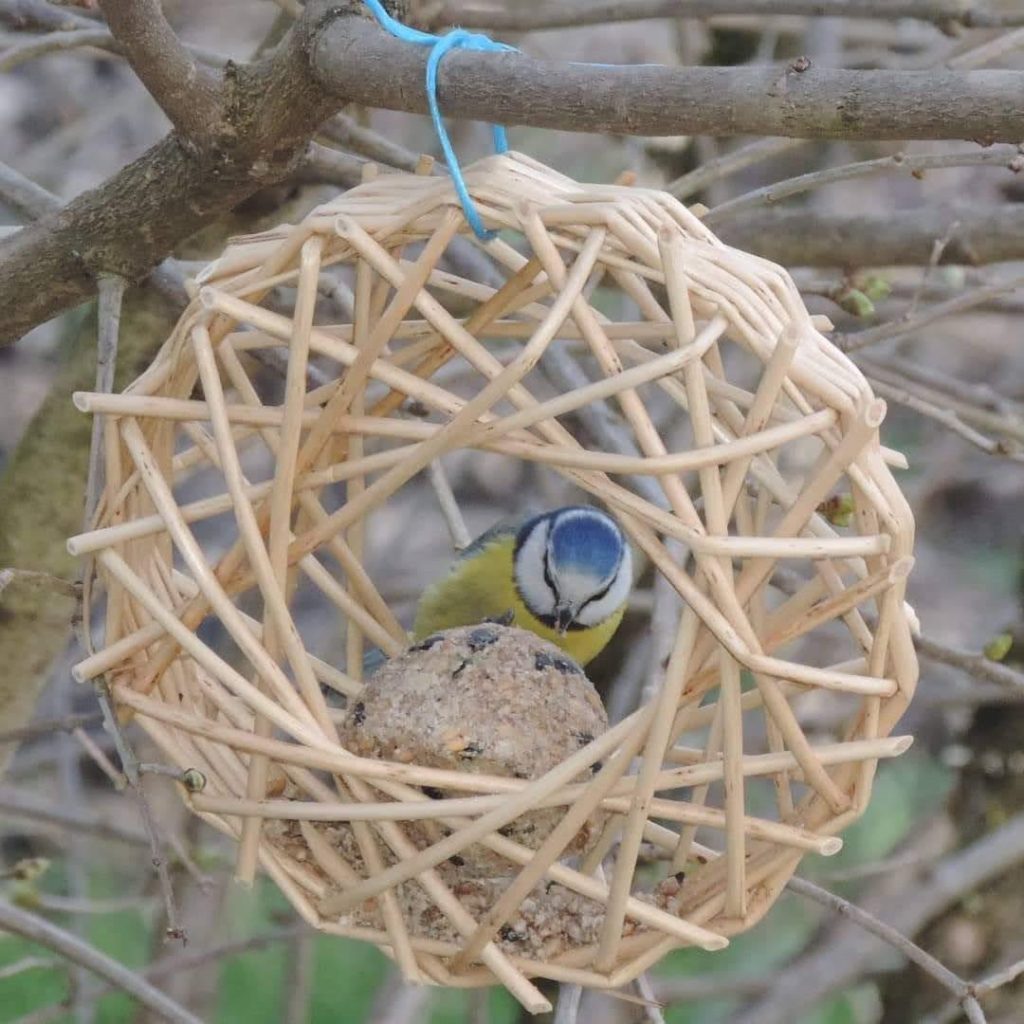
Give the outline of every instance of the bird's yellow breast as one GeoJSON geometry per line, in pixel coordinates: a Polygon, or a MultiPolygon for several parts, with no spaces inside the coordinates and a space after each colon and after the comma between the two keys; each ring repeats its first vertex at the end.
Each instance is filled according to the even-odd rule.
{"type": "Polygon", "coordinates": [[[548,627],[529,611],[515,587],[513,566],[514,536],[510,534],[496,539],[477,552],[456,562],[449,574],[426,590],[419,603],[414,626],[414,636],[418,641],[437,631],[478,623],[487,619],[497,619],[511,611],[513,625],[530,631],[556,644],[582,666],[590,661],[606,646],[620,623],[624,606],[596,626],[570,630],[563,635],[548,627]]]}

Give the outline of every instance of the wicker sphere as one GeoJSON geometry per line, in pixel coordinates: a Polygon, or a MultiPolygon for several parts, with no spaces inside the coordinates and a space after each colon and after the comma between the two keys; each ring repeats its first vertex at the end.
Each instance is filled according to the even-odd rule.
{"type": "MultiPolygon", "coordinates": [[[[104,419],[106,487],[94,529],[69,541],[71,551],[93,558],[106,596],[102,643],[75,670],[80,679],[105,676],[123,713],[133,715],[173,763],[205,774],[205,791],[183,795],[197,814],[238,841],[238,876],[266,870],[312,926],[378,944],[410,979],[460,987],[502,983],[534,1013],[549,1006],[531,977],[616,988],[682,945],[714,950],[762,917],[804,855],[835,853],[841,831],[866,809],[878,760],[903,752],[911,739],[890,735],[914,691],[917,671],[905,585],[912,562],[913,518],[890,470],[905,461],[878,439],[884,408],[855,366],[825,338],[783,269],[720,243],[692,212],[659,190],[581,184],[514,152],[467,168],[467,186],[494,239],[473,238],[449,180],[425,175],[379,175],[314,210],[302,223],[234,241],[197,280],[193,300],[150,368],[121,395],[77,394],[78,406],[104,419]],[[534,478],[555,474],[614,516],[656,576],[650,670],[640,707],[606,729],[581,727],[581,741],[552,757],[537,735],[534,772],[519,773],[522,750],[477,772],[445,762],[417,741],[398,751],[401,711],[360,674],[366,649],[397,656],[409,645],[397,586],[373,567],[380,523],[441,454],[518,460],[534,478]],[[471,847],[494,855],[495,875],[460,869],[471,847]],[[344,639],[344,651],[308,625],[318,611],[344,639]],[[359,702],[377,732],[367,745],[353,731],[359,702]],[[324,689],[341,694],[348,711],[331,706],[324,689]],[[539,843],[525,835],[542,814],[539,843]],[[682,598],[681,616],[663,596],[682,598]]],[[[414,533],[431,532],[434,550],[447,546],[440,517],[418,516],[414,533]]]]}

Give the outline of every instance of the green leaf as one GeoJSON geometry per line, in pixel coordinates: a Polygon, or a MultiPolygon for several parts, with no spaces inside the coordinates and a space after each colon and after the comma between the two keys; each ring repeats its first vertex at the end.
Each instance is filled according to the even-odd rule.
{"type": "Polygon", "coordinates": [[[888,298],[892,290],[890,282],[885,278],[879,275],[869,275],[856,282],[859,289],[871,302],[878,302],[888,298]]]}
{"type": "Polygon", "coordinates": [[[998,662],[1003,661],[1009,652],[1013,644],[1013,636],[1008,631],[997,635],[985,645],[983,652],[986,658],[998,662]]]}
{"type": "Polygon", "coordinates": [[[868,318],[875,315],[876,308],[870,297],[860,289],[854,288],[848,288],[835,295],[836,301],[843,310],[859,318],[868,318]]]}

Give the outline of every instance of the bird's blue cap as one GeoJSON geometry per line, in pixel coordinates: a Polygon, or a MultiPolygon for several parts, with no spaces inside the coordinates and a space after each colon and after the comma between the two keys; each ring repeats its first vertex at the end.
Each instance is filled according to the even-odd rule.
{"type": "Polygon", "coordinates": [[[624,547],[622,535],[615,523],[605,514],[589,507],[581,506],[558,510],[552,518],[549,546],[552,559],[559,568],[589,573],[602,580],[610,578],[616,571],[621,561],[624,547]]]}

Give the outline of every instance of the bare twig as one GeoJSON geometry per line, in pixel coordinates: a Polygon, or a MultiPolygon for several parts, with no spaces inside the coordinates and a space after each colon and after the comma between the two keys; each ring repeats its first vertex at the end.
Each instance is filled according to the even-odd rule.
{"type": "Polygon", "coordinates": [[[200,1020],[133,971],[66,931],[49,922],[7,902],[0,901],[0,928],[49,949],[97,974],[153,1012],[173,1024],[203,1024],[200,1020]]]}
{"type": "Polygon", "coordinates": [[[867,377],[878,396],[902,405],[942,425],[985,453],[1009,458],[1015,461],[1024,461],[1024,454],[1019,449],[1019,444],[1009,445],[1004,441],[991,438],[970,426],[958,413],[944,404],[939,404],[917,393],[913,387],[901,382],[895,383],[881,379],[878,374],[868,372],[867,377]]]}
{"type": "Polygon", "coordinates": [[[878,393],[941,423],[987,453],[1021,460],[1021,449],[1024,444],[1024,417],[1014,404],[983,385],[972,385],[911,361],[895,357],[861,358],[857,361],[878,393]]]}
{"type": "Polygon", "coordinates": [[[104,750],[82,729],[74,729],[71,734],[85,753],[108,778],[116,790],[120,791],[127,787],[127,779],[123,772],[116,768],[104,750]]]}
{"type": "Polygon", "coordinates": [[[849,919],[897,950],[921,968],[956,997],[973,1024],[983,1024],[985,1017],[968,983],[899,931],[868,912],[839,896],[805,879],[794,877],[786,884],[789,890],[804,896],[849,919]]]}
{"type": "Polygon", "coordinates": [[[56,32],[10,47],[0,55],[0,72],[6,73],[26,62],[50,53],[85,47],[98,47],[104,49],[112,49],[116,52],[120,49],[110,32],[102,28],[101,27],[78,28],[68,31],[56,32]]]}
{"type": "Polygon", "coordinates": [[[831,882],[844,882],[879,876],[896,870],[930,864],[937,859],[938,853],[916,852],[905,853],[840,870],[830,870],[823,874],[824,880],[831,882]]]}
{"type": "Polygon", "coordinates": [[[750,142],[703,164],[666,185],[665,189],[677,198],[683,200],[703,190],[713,183],[724,179],[761,161],[770,159],[806,144],[806,140],[782,137],[771,137],[750,142]]]}
{"type": "Polygon", "coordinates": [[[859,357],[858,362],[864,370],[897,385],[907,385],[917,389],[917,393],[953,410],[966,422],[978,427],[1024,443],[1024,408],[1012,400],[996,392],[986,384],[964,381],[915,360],[892,356],[859,357]]]}
{"type": "Polygon", "coordinates": [[[1024,693],[1024,674],[1001,663],[992,660],[979,653],[967,651],[940,643],[927,636],[922,635],[915,638],[915,646],[926,657],[933,661],[959,668],[976,678],[986,680],[1007,688],[1024,693]]]}
{"type": "Polygon", "coordinates": [[[578,985],[564,983],[559,985],[558,995],[553,1024],[577,1024],[583,989],[578,985]]]}
{"type": "MultiPolygon", "coordinates": [[[[137,798],[141,819],[149,842],[152,865],[156,871],[164,901],[168,936],[188,941],[180,926],[171,883],[160,839],[142,783],[138,759],[122,730],[105,684],[98,684],[95,688],[107,733],[111,736],[121,762],[121,768],[137,798]]],[[[104,394],[112,391],[117,358],[121,309],[125,284],[120,277],[107,277],[99,282],[97,390],[104,394]]],[[[102,420],[94,418],[86,490],[84,523],[86,529],[90,528],[97,508],[102,487],[103,465],[102,420]]],[[[83,650],[90,649],[89,623],[84,620],[80,631],[83,650]]],[[[92,570],[90,564],[85,567],[86,593],[92,570]]],[[[85,597],[86,611],[89,602],[85,597]]]]}
{"type": "Polygon", "coordinates": [[[834,183],[890,171],[914,173],[929,169],[951,168],[973,166],[993,166],[1019,171],[1024,161],[1016,145],[1006,145],[978,151],[945,153],[905,154],[901,152],[885,157],[831,167],[780,181],[751,191],[720,204],[707,213],[703,220],[713,228],[727,219],[761,206],[771,206],[786,198],[834,183]]]}
{"type": "Polygon", "coordinates": [[[359,124],[347,114],[339,114],[321,126],[320,133],[338,144],[375,162],[411,172],[416,170],[419,156],[370,128],[359,124]]]}
{"type": "MultiPolygon", "coordinates": [[[[48,34],[10,47],[0,55],[0,72],[8,72],[22,64],[50,54],[92,47],[117,56],[125,56],[125,46],[109,31],[97,23],[86,21],[81,25],[66,31],[53,31],[48,34]]],[[[185,50],[188,55],[203,65],[213,68],[223,67],[229,59],[223,54],[203,47],[187,46],[185,50]]]]}
{"type": "Polygon", "coordinates": [[[218,87],[211,73],[200,66],[178,39],[165,17],[159,0],[100,0],[100,5],[113,34],[123,48],[134,71],[175,127],[189,138],[202,136],[209,132],[218,117],[218,87]]]}
{"type": "Polygon", "coordinates": [[[427,467],[429,480],[434,491],[446,523],[453,546],[456,551],[462,551],[470,545],[472,539],[440,459],[435,459],[427,467]]]}
{"type": "MultiPolygon", "coordinates": [[[[116,367],[121,310],[125,287],[125,281],[118,277],[103,277],[99,283],[96,389],[102,393],[110,393],[113,388],[116,367]]],[[[96,416],[93,421],[86,495],[85,502],[84,529],[91,528],[103,483],[103,466],[102,419],[96,416]]]]}
{"type": "Polygon", "coordinates": [[[645,972],[638,976],[635,982],[637,993],[641,1000],[645,1019],[652,1024],[665,1024],[665,1019],[661,1009],[661,1003],[653,987],[652,982],[648,974],[645,972]]]}
{"type": "Polygon", "coordinates": [[[123,826],[112,821],[105,821],[95,813],[87,810],[63,809],[18,790],[8,787],[0,788],[0,811],[7,815],[56,826],[68,830],[74,830],[105,839],[137,846],[147,845],[148,841],[144,833],[123,826]]]}
{"type": "Polygon", "coordinates": [[[40,217],[60,207],[61,203],[59,198],[7,165],[0,163],[0,198],[24,216],[32,219],[40,217]]]}
{"type": "Polygon", "coordinates": [[[99,712],[91,712],[41,720],[19,728],[0,733],[0,744],[8,742],[19,742],[58,732],[71,732],[81,728],[97,725],[103,718],[99,712]]]}
{"type": "Polygon", "coordinates": [[[16,582],[23,586],[53,591],[59,594],[76,599],[81,596],[81,587],[78,582],[66,580],[48,573],[14,568],[0,569],[0,596],[7,587],[16,582]]]}
{"type": "Polygon", "coordinates": [[[284,984],[284,1012],[282,1016],[282,1024],[305,1024],[308,1018],[311,989],[313,977],[315,935],[310,930],[305,930],[293,941],[288,944],[288,958],[284,984]]]}
{"type": "Polygon", "coordinates": [[[972,309],[1002,295],[1024,286],[1024,275],[1017,275],[1004,280],[994,282],[965,292],[947,301],[935,304],[908,318],[903,318],[862,331],[851,334],[836,334],[832,339],[843,351],[853,352],[881,342],[907,336],[945,317],[972,309]]]}
{"type": "Polygon", "coordinates": [[[347,153],[314,142],[309,145],[305,158],[294,174],[296,180],[301,182],[330,184],[343,188],[349,188],[358,184],[361,180],[366,161],[347,153]]]}
{"type": "Polygon", "coordinates": [[[17,30],[28,30],[48,32],[55,31],[67,31],[79,28],[95,27],[95,22],[79,13],[39,0],[1,0],[0,5],[0,21],[17,30]]]}
{"type": "Polygon", "coordinates": [[[32,970],[63,970],[65,965],[61,961],[51,958],[35,956],[26,956],[12,963],[0,968],[0,982],[32,970]]]}
{"type": "Polygon", "coordinates": [[[39,893],[34,896],[34,904],[40,909],[60,913],[103,915],[138,909],[150,902],[145,896],[129,896],[100,899],[71,898],[45,893],[39,893]]]}
{"type": "MultiPolygon", "coordinates": [[[[927,659],[960,669],[978,680],[995,684],[1012,693],[1024,694],[1024,674],[1002,663],[991,660],[982,654],[968,651],[940,642],[924,634],[917,634],[913,636],[914,647],[927,659]]],[[[795,594],[805,582],[791,570],[777,568],[773,574],[771,583],[788,595],[795,594]]],[[[877,620],[873,613],[864,608],[862,615],[870,628],[874,628],[877,620]]]]}
{"type": "Polygon", "coordinates": [[[723,241],[792,268],[806,266],[854,268],[928,264],[936,240],[950,233],[950,239],[938,263],[976,265],[1024,259],[1024,211],[1019,203],[989,206],[931,206],[886,210],[875,213],[840,213],[801,208],[787,208],[749,211],[744,217],[722,223],[716,232],[723,241]]]}
{"type": "Polygon", "coordinates": [[[169,939],[180,939],[184,945],[187,941],[187,936],[180,923],[169,873],[160,835],[155,824],[138,768],[139,762],[121,729],[108,692],[105,686],[97,685],[96,690],[104,718],[105,727],[113,739],[121,762],[122,769],[137,797],[141,817],[150,851],[151,863],[157,875],[163,899],[167,925],[166,934],[169,939]]]}
{"type": "MultiPolygon", "coordinates": [[[[862,908],[905,936],[912,936],[951,905],[1024,860],[1024,814],[1019,814],[1003,825],[938,862],[929,872],[894,871],[882,878],[876,891],[860,899],[862,908]]],[[[837,925],[835,929],[776,975],[773,987],[734,1016],[732,1024],[789,1024],[829,995],[846,987],[876,963],[879,955],[878,940],[855,924],[837,925]]],[[[931,851],[939,841],[934,828],[926,829],[912,848],[931,851]]]]}
{"type": "MultiPolygon", "coordinates": [[[[973,983],[971,987],[976,997],[981,998],[1005,985],[1012,983],[1024,972],[1024,960],[1014,958],[1004,967],[993,972],[980,981],[973,983]]],[[[952,999],[943,1007],[922,1019],[921,1024],[952,1024],[962,1016],[963,1010],[958,1000],[952,999]]]]}

